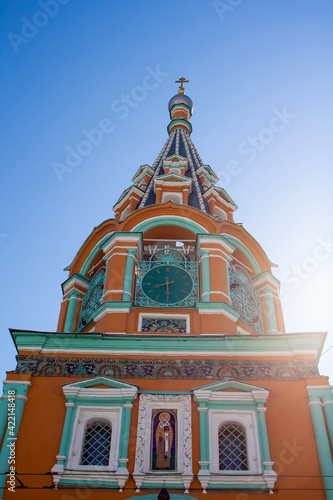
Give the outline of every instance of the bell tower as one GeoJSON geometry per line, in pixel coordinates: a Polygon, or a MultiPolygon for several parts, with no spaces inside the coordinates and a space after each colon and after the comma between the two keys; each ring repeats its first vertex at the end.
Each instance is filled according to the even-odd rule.
{"type": "Polygon", "coordinates": [[[16,370],[7,373],[0,409],[0,497],[9,500],[14,486],[17,500],[36,500],[36,490],[47,491],[48,500],[74,498],[74,491],[87,493],[90,500],[125,500],[157,498],[159,492],[172,500],[189,498],[218,500],[225,495],[232,500],[275,494],[278,500],[295,500],[295,491],[316,493],[320,499],[332,500],[333,484],[332,440],[333,432],[333,394],[327,378],[319,374],[318,365],[326,334],[321,332],[291,334],[285,331],[279,292],[279,282],[272,273],[271,262],[258,242],[233,218],[238,206],[218,183],[218,178],[212,167],[204,163],[191,139],[193,104],[184,87],[187,80],[180,77],[178,93],[170,99],[166,142],[152,165],[141,165],[114,206],[115,217],[106,220],[93,229],[66,270],[69,274],[62,286],[63,298],[56,332],[10,330],[18,352],[16,370]],[[17,475],[9,468],[14,452],[17,475]]]}
{"type": "Polygon", "coordinates": [[[114,207],[115,219],[102,224],[90,236],[69,269],[71,275],[63,285],[64,297],[59,323],[59,331],[100,331],[133,333],[140,331],[143,317],[146,331],[148,329],[146,314],[154,315],[154,324],[173,325],[180,314],[190,318],[185,333],[199,335],[203,333],[222,334],[273,334],[284,332],[284,328],[279,295],[279,284],[272,274],[269,260],[256,241],[240,226],[234,223],[233,214],[237,206],[224,189],[217,185],[218,178],[210,166],[204,164],[191,139],[192,127],[190,121],[193,110],[192,100],[185,94],[184,83],[188,81],[181,77],[179,92],[170,99],[168,107],[171,120],[168,126],[168,138],[153,165],[142,165],[132,179],[133,184],[122,193],[114,207]]]}

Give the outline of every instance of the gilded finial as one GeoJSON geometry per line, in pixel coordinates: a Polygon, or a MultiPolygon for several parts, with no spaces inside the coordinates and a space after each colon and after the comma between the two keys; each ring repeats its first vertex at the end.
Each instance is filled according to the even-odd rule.
{"type": "Polygon", "coordinates": [[[187,80],[183,77],[182,77],[177,81],[174,82],[176,83],[180,83],[181,85],[179,87],[178,93],[181,94],[185,94],[185,90],[183,86],[184,83],[188,83],[190,81],[188,80],[187,80]]]}

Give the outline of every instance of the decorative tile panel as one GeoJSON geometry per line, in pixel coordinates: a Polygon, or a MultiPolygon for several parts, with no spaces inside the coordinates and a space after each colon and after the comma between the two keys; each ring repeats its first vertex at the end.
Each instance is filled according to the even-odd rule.
{"type": "Polygon", "coordinates": [[[229,360],[195,359],[191,360],[183,359],[164,359],[160,358],[154,359],[145,358],[141,359],[107,357],[103,358],[60,357],[46,356],[32,356],[18,355],[16,373],[27,373],[39,376],[87,377],[102,375],[123,379],[130,378],[155,379],[162,378],[170,379],[219,380],[227,378],[252,380],[299,380],[303,378],[319,376],[319,372],[316,364],[310,360],[229,360]]]}
{"type": "Polygon", "coordinates": [[[147,318],[143,317],[142,321],[141,332],[151,332],[172,333],[186,333],[186,319],[175,319],[147,318]]]}

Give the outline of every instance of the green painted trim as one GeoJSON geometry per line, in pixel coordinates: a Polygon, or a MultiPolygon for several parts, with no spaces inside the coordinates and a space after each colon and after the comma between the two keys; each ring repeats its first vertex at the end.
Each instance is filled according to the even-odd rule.
{"type": "Polygon", "coordinates": [[[123,288],[122,301],[131,302],[132,287],[133,283],[133,278],[134,262],[136,257],[137,251],[134,247],[133,249],[127,249],[127,255],[126,260],[124,277],[123,284],[123,288]]]}
{"type": "Polygon", "coordinates": [[[111,234],[106,235],[94,248],[90,253],[86,260],[85,261],[80,271],[80,275],[85,275],[89,268],[91,263],[95,257],[101,249],[102,245],[108,240],[109,240],[112,235],[115,232],[113,231],[112,230],[111,234]]]}
{"type": "Polygon", "coordinates": [[[217,234],[198,234],[197,237],[197,244],[200,243],[198,244],[202,243],[199,241],[202,239],[209,239],[214,241],[220,241],[226,244],[231,249],[231,253],[235,251],[237,249],[236,248],[225,236],[217,234]]]}
{"type": "Polygon", "coordinates": [[[64,332],[72,332],[73,330],[74,323],[78,302],[78,298],[75,294],[71,294],[73,295],[68,299],[68,305],[66,315],[66,319],[64,328],[64,332]]]}
{"type": "Polygon", "coordinates": [[[237,248],[242,251],[242,252],[248,259],[253,267],[254,271],[257,273],[261,272],[261,269],[257,261],[250,250],[241,242],[232,236],[228,235],[223,236],[237,248]]]}
{"type": "Polygon", "coordinates": [[[210,269],[209,250],[203,249],[200,250],[201,262],[201,275],[202,281],[201,279],[202,289],[201,298],[202,302],[207,303],[205,302],[210,302],[211,283],[210,278],[210,269]]]}
{"type": "MultiPolygon", "coordinates": [[[[164,478],[162,478],[160,483],[155,482],[157,483],[142,482],[142,484],[139,489],[145,489],[143,488],[152,489],[161,489],[164,483],[164,478]]],[[[183,482],[179,482],[181,483],[175,483],[169,484],[171,485],[165,484],[168,489],[184,489],[184,485],[183,482]]],[[[166,482],[167,484],[167,475],[172,473],[166,473],[165,476],[166,482]]],[[[189,498],[186,494],[186,497],[184,494],[184,497],[189,498]]],[[[156,495],[156,500],[157,498],[157,493],[156,495]]],[[[136,497],[139,498],[141,497],[136,497]]]]}
{"type": "MultiPolygon", "coordinates": [[[[59,485],[70,485],[86,487],[88,486],[92,487],[101,488],[99,487],[110,488],[115,488],[119,490],[119,486],[117,482],[115,481],[104,481],[101,479],[100,481],[84,480],[77,480],[61,479],[59,483],[59,485]]],[[[88,476],[90,471],[89,472],[85,471],[88,476]]]]}
{"type": "Polygon", "coordinates": [[[77,300],[80,296],[80,292],[77,291],[77,290],[73,290],[69,292],[68,299],[69,300],[73,298],[77,300]]]}
{"type": "Polygon", "coordinates": [[[215,186],[215,189],[219,192],[223,194],[231,204],[235,206],[235,210],[236,209],[240,208],[238,206],[226,191],[225,189],[219,186],[215,186]]]}
{"type": "Polygon", "coordinates": [[[146,220],[139,224],[135,229],[136,233],[138,231],[144,233],[151,229],[156,227],[168,225],[180,227],[189,230],[195,234],[202,233],[205,229],[205,228],[194,222],[184,217],[170,216],[163,216],[161,217],[155,217],[151,219],[146,220]]]}
{"type": "Polygon", "coordinates": [[[243,392],[252,392],[253,390],[258,391],[265,390],[263,391],[268,391],[272,390],[264,387],[237,381],[230,380],[226,379],[226,380],[214,383],[212,383],[198,387],[194,388],[191,392],[202,389],[211,390],[212,392],[224,390],[229,389],[234,389],[243,392]]]}
{"type": "Polygon", "coordinates": [[[191,390],[190,392],[176,391],[152,391],[154,390],[148,391],[140,391],[139,389],[138,394],[178,394],[176,395],[181,394],[191,395],[191,390]]]}
{"type": "MultiPolygon", "coordinates": [[[[186,500],[184,499],[191,500],[197,500],[197,499],[187,494],[177,494],[169,493],[170,497],[170,500],[186,500]]],[[[143,495],[139,496],[137,495],[130,498],[127,500],[139,500],[137,499],[144,500],[157,500],[157,494],[149,494],[147,495],[143,495]]],[[[166,487],[170,489],[169,485],[166,487]]],[[[174,485],[170,485],[171,487],[174,485]]],[[[157,490],[158,486],[156,486],[157,490]]],[[[162,482],[161,485],[163,484],[162,482]]]]}
{"type": "MultiPolygon", "coordinates": [[[[199,418],[200,440],[200,462],[209,462],[209,432],[208,413],[208,409],[205,411],[199,411],[199,418]]],[[[199,401],[199,408],[206,409],[207,401],[199,401]]],[[[209,464],[201,464],[200,469],[201,471],[205,470],[209,470],[209,464]]]]}
{"type": "MultiPolygon", "coordinates": [[[[242,410],[247,411],[252,410],[256,410],[257,406],[255,402],[253,401],[240,401],[234,400],[230,401],[224,400],[226,401],[208,401],[207,403],[207,407],[211,410],[219,410],[217,409],[226,410],[235,410],[240,411],[242,410]]],[[[204,400],[197,398],[198,402],[199,403],[204,400]]]]}
{"type": "Polygon", "coordinates": [[[91,280],[91,279],[83,275],[78,273],[74,273],[66,280],[61,284],[63,295],[64,293],[64,286],[70,283],[76,279],[82,280],[84,282],[88,285],[90,284],[91,280]]]}
{"type": "Polygon", "coordinates": [[[265,485],[261,484],[241,484],[243,485],[237,484],[229,484],[216,483],[212,484],[208,484],[207,489],[224,489],[251,490],[258,489],[262,490],[266,490],[268,491],[269,489],[265,483],[265,485]]]}
{"type": "Polygon", "coordinates": [[[141,246],[142,246],[143,239],[142,234],[140,231],[127,232],[123,232],[117,231],[119,232],[115,232],[110,236],[109,236],[107,240],[106,240],[100,245],[102,250],[104,251],[105,247],[109,245],[112,240],[115,239],[119,238],[123,241],[126,241],[126,238],[129,238],[131,243],[134,236],[135,237],[139,240],[140,240],[141,246]]]}
{"type": "MultiPolygon", "coordinates": [[[[208,351],[219,351],[227,354],[231,351],[236,352],[240,355],[252,352],[263,354],[269,353],[285,355],[285,353],[293,355],[295,350],[302,352],[305,349],[317,352],[317,358],[319,358],[326,336],[323,332],[304,334],[252,335],[246,336],[229,335],[221,336],[209,336],[193,335],[178,337],[165,335],[161,336],[153,335],[128,334],[124,335],[106,335],[97,332],[91,333],[64,333],[32,332],[16,330],[10,330],[17,348],[54,349],[64,352],[69,349],[74,350],[85,350],[92,352],[92,348],[104,351],[113,351],[118,350],[139,352],[143,350],[148,351],[175,351],[175,353],[192,351],[204,354],[208,351]]],[[[124,302],[117,303],[126,306],[124,302]]]]}
{"type": "Polygon", "coordinates": [[[269,294],[273,293],[271,289],[269,289],[269,293],[264,295],[265,300],[266,316],[267,314],[268,328],[269,332],[273,331],[278,332],[277,325],[275,307],[273,296],[269,294]]]}
{"type": "MultiPolygon", "coordinates": [[[[121,438],[119,441],[119,450],[118,459],[127,459],[128,455],[128,449],[130,432],[131,416],[131,407],[123,407],[122,411],[121,426],[121,438]]],[[[127,469],[127,464],[119,462],[119,468],[123,468],[127,469]]],[[[130,404],[133,398],[129,398],[124,404],[130,404]]]]}
{"type": "Polygon", "coordinates": [[[321,401],[319,400],[328,401],[333,401],[333,392],[331,386],[323,387],[324,386],[317,387],[319,386],[313,386],[315,387],[308,386],[307,389],[309,397],[311,401],[321,401]]]}
{"type": "Polygon", "coordinates": [[[325,424],[321,404],[310,404],[310,410],[317,448],[324,487],[326,496],[326,500],[333,500],[333,464],[325,424]]]}
{"type": "Polygon", "coordinates": [[[93,387],[102,384],[111,388],[121,388],[125,389],[130,388],[139,388],[136,385],[106,376],[100,376],[85,380],[80,380],[76,382],[64,384],[63,387],[64,388],[68,386],[72,387],[87,388],[93,387]]]}
{"type": "Polygon", "coordinates": [[[232,316],[233,317],[235,321],[239,319],[240,314],[234,310],[231,306],[224,302],[208,302],[210,303],[202,302],[196,302],[196,307],[199,311],[207,309],[211,310],[215,310],[217,314],[222,311],[226,312],[227,314],[232,316]]]}
{"type": "Polygon", "coordinates": [[[324,408],[325,416],[329,433],[330,441],[332,449],[333,447],[333,404],[328,404],[330,405],[325,405],[324,408]]]}
{"type": "MultiPolygon", "coordinates": [[[[76,408],[72,406],[67,406],[66,409],[65,421],[64,423],[61,441],[58,455],[68,457],[69,445],[70,445],[71,437],[72,433],[70,433],[70,429],[74,430],[73,429],[74,420],[73,417],[73,413],[76,413],[76,408]]],[[[74,404],[75,397],[67,397],[66,401],[74,404]]],[[[60,465],[64,465],[67,460],[60,459],[56,463],[60,465]]]]}
{"type": "Polygon", "coordinates": [[[94,321],[96,317],[97,317],[104,311],[108,310],[109,309],[124,309],[124,313],[127,313],[129,308],[130,310],[132,306],[132,303],[120,301],[105,301],[97,308],[91,316],[94,321]]]}
{"type": "Polygon", "coordinates": [[[184,103],[177,103],[173,105],[169,111],[170,115],[170,117],[172,113],[175,108],[187,108],[189,112],[189,117],[193,116],[192,115],[192,112],[190,107],[184,103]]]}
{"type": "MultiPolygon", "coordinates": [[[[261,411],[256,413],[256,414],[259,438],[259,441],[261,457],[261,463],[266,462],[271,462],[269,444],[266,424],[265,413],[261,411]]],[[[271,470],[272,468],[271,466],[267,467],[263,466],[263,468],[267,470],[271,470]]],[[[263,408],[263,405],[259,405],[258,408],[263,408]]]]}
{"type": "Polygon", "coordinates": [[[124,190],[116,202],[113,206],[113,208],[128,194],[133,186],[130,186],[124,190]]]}

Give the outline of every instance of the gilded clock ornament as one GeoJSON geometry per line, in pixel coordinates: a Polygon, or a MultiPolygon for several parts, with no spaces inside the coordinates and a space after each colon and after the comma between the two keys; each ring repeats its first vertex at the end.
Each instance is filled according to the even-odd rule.
{"type": "Polygon", "coordinates": [[[140,306],[159,307],[182,307],[194,305],[198,298],[198,263],[187,259],[183,253],[177,250],[170,248],[165,248],[156,252],[150,257],[149,261],[142,261],[138,262],[137,275],[137,280],[135,304],[140,306]]]}

